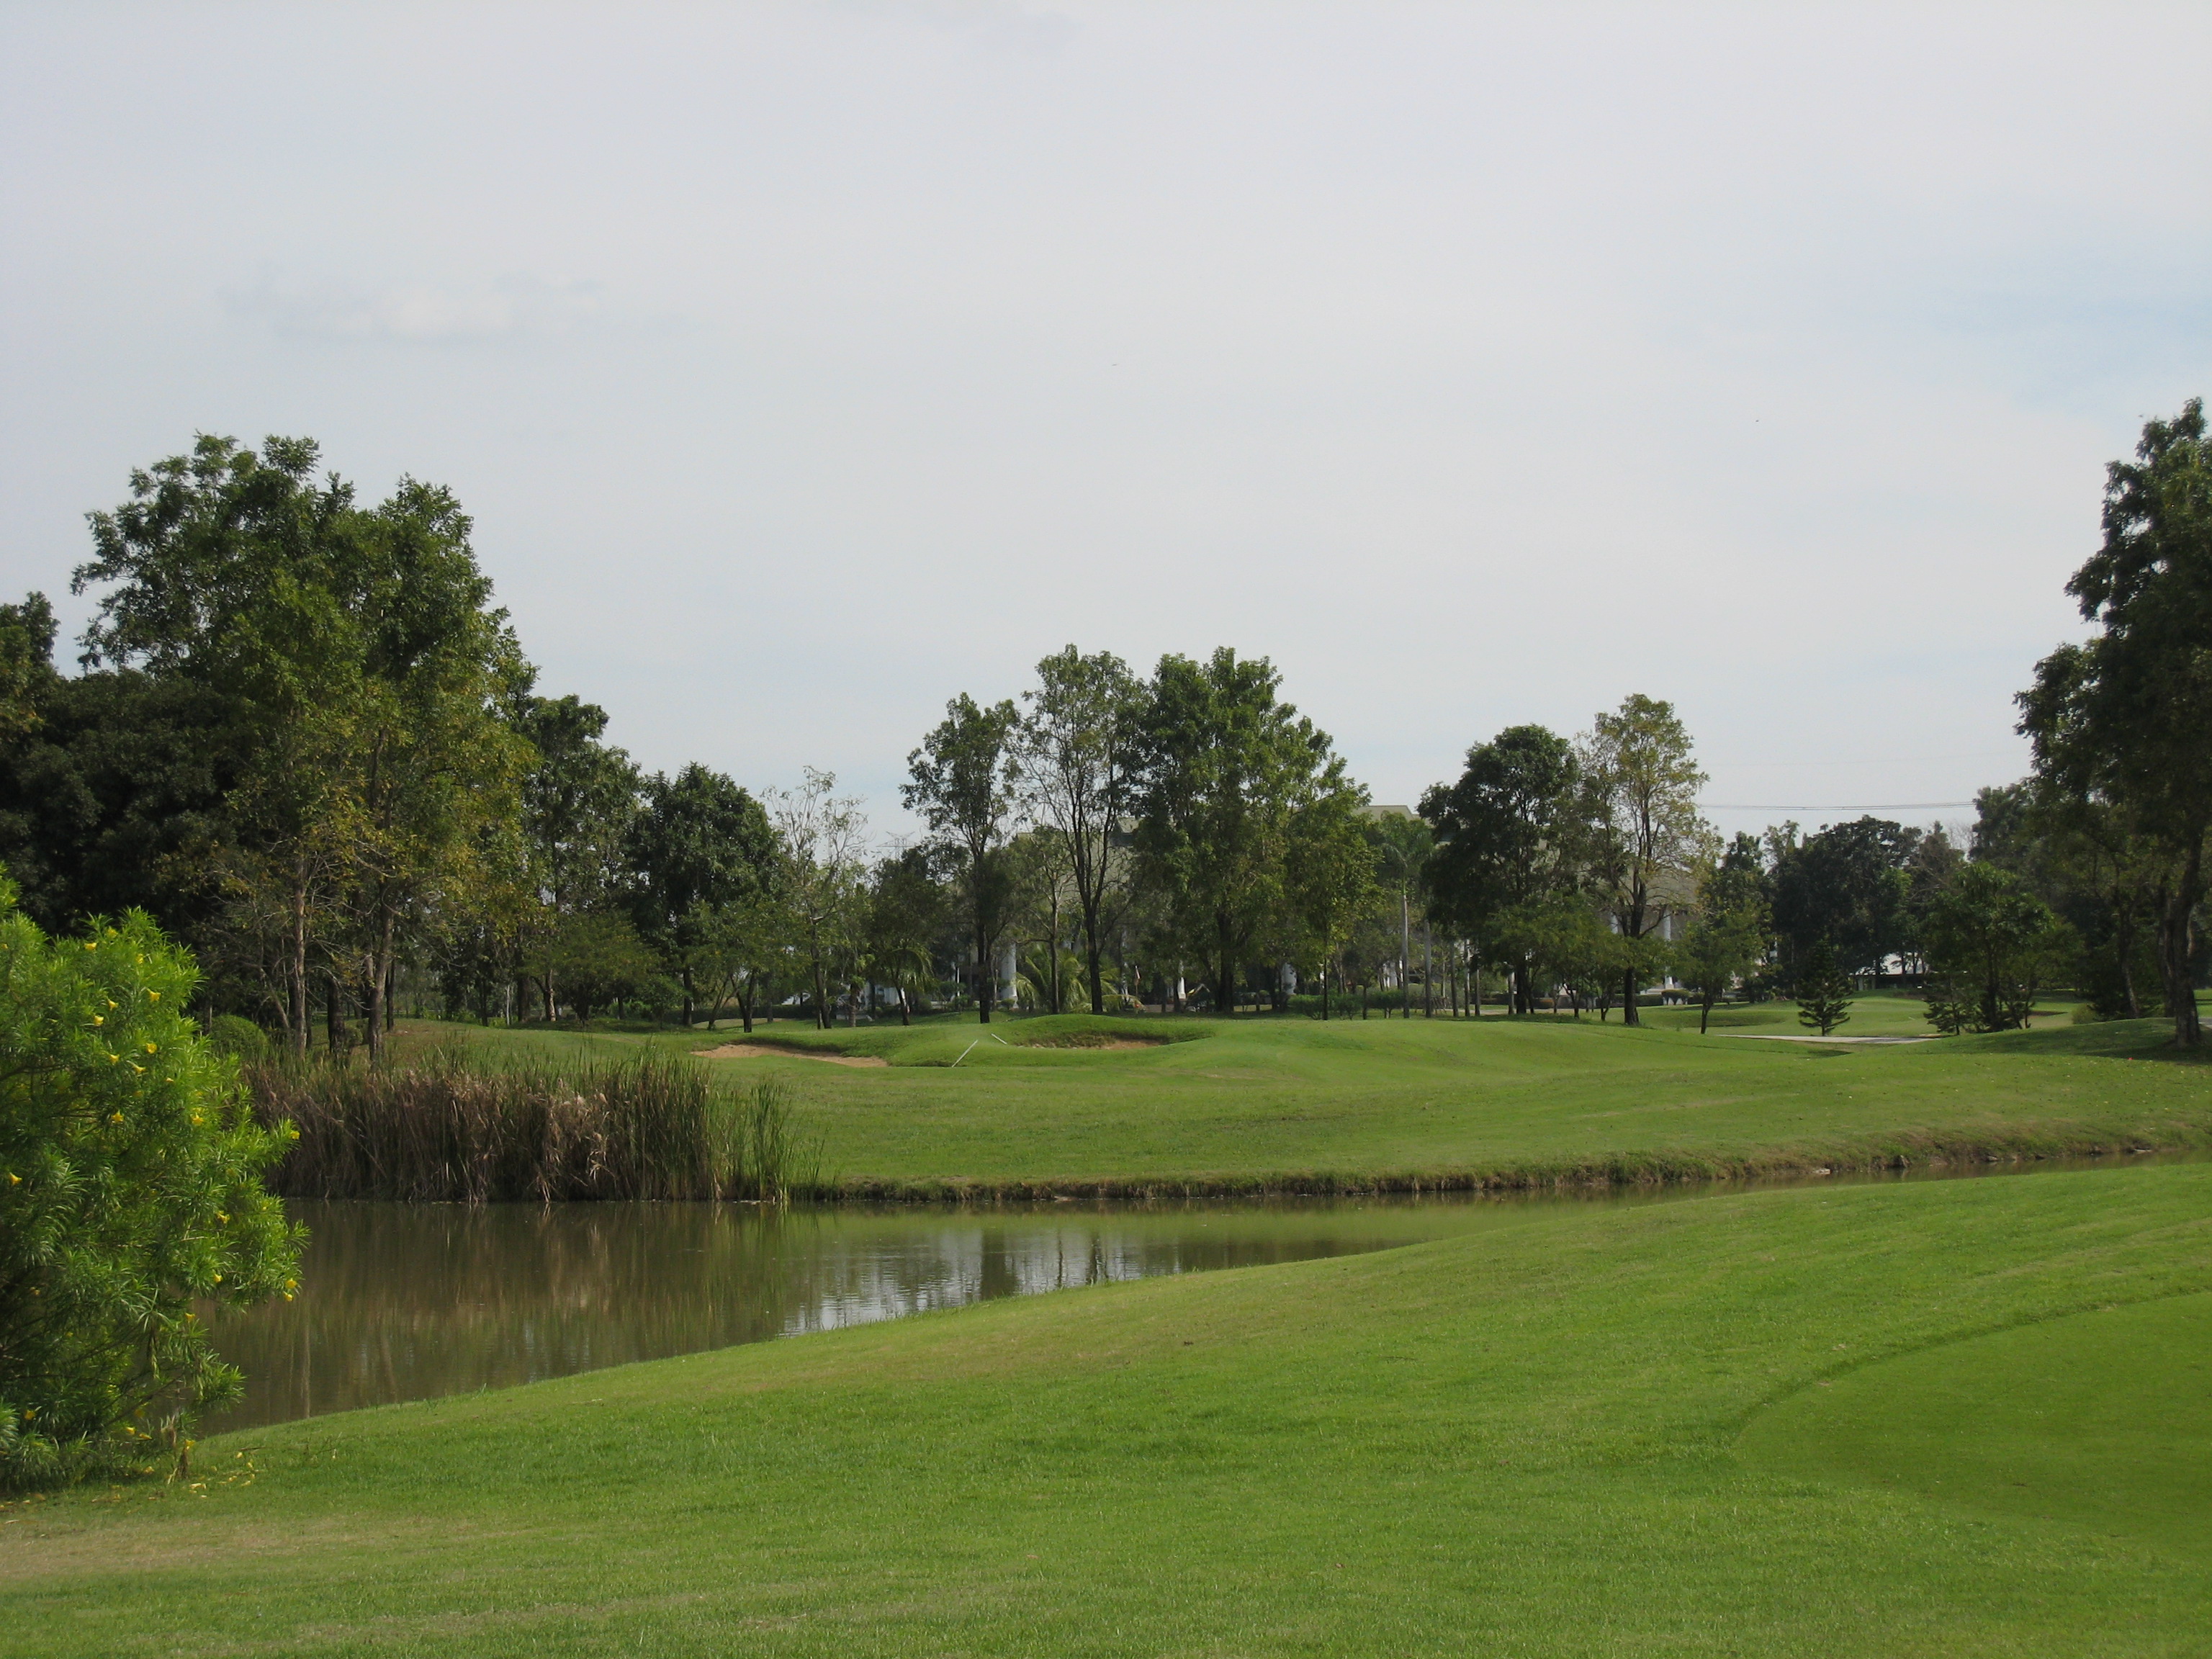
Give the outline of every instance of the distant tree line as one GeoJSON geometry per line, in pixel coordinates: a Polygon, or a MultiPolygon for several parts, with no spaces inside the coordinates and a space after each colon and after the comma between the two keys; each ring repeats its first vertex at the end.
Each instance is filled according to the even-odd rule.
{"type": "Polygon", "coordinates": [[[53,932],[139,907],[196,951],[205,1012],[247,1014],[292,1046],[381,1048],[402,994],[480,1020],[585,1020],[604,1012],[753,1023],[793,1009],[817,1023],[923,1009],[1287,1008],[1466,1013],[1492,989],[1515,1012],[1589,1010],[1632,1024],[1655,993],[1701,1005],[1883,976],[1919,986],[1944,1030],[1995,1030],[2024,1023],[2039,988],[2077,987],[2100,1017],[2166,1016],[2195,1044],[2212,780],[2212,453],[2195,402],[2110,471],[2103,545],[2069,584],[2095,634],[2045,659],[2021,701],[2035,775],[1981,793],[1970,842],[1878,818],[1721,839],[1697,809],[1705,775],[1671,704],[1633,695],[1576,737],[1510,726],[1408,810],[1376,806],[1264,658],[1166,656],[1143,675],[1109,653],[1057,652],[1018,696],[986,703],[963,693],[911,752],[903,799],[928,836],[884,854],[830,774],[756,793],[703,765],[648,775],[606,740],[606,713],[574,696],[545,697],[470,547],[471,522],[447,490],[412,480],[366,505],[306,441],[270,439],[258,452],[216,437],[133,475],[125,503],[90,516],[94,550],[74,584],[99,596],[76,675],[54,668],[55,618],[41,595],[0,609],[0,854],[31,920],[53,932]]]}

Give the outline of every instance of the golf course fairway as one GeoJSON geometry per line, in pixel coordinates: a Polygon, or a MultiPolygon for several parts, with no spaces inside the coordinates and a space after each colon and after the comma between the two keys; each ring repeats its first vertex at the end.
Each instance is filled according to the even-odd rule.
{"type": "Polygon", "coordinates": [[[1522,1208],[1463,1237],[1361,1255],[1102,1286],[270,1429],[203,1444],[193,1485],[82,1492],[0,1510],[0,1654],[2198,1655],[2212,1629],[2212,1495],[2204,1486],[2206,1342],[2212,1334],[2212,1164],[2142,1164],[1971,1179],[1715,1191],[1663,1204],[1522,1208]]]}
{"type": "MultiPolygon", "coordinates": [[[[465,1042],[493,1060],[527,1063],[661,1050],[751,1053],[705,1062],[726,1087],[776,1074],[794,1091],[803,1126],[819,1138],[824,1184],[836,1196],[912,1198],[1322,1192],[1673,1180],[2128,1150],[2212,1148],[2212,1067],[2174,1054],[2160,1021],[2120,1022],[1881,1047],[1765,1040],[1802,1030],[1766,1005],[1753,1036],[1563,1018],[1462,1020],[1133,1019],[1071,1016],[812,1032],[785,1021],[751,1039],[696,1032],[627,1038],[426,1025],[407,1033],[411,1041],[465,1042]],[[886,1062],[866,1067],[823,1063],[822,1054],[886,1062]]],[[[1917,1001],[1867,998],[1866,1026],[1889,1031],[1920,1011],[1917,1001]]]]}

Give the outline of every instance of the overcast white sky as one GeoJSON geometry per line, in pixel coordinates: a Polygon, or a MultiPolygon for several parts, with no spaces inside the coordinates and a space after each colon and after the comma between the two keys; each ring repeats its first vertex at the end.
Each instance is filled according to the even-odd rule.
{"type": "MultiPolygon", "coordinates": [[[[904,756],[952,694],[1013,695],[1038,657],[1071,641],[1148,665],[1164,651],[1266,653],[1380,800],[1408,801],[1506,724],[1577,728],[1632,690],[1674,700],[1698,738],[1714,802],[1786,805],[1810,824],[1860,805],[1958,800],[2025,769],[2010,702],[2039,653],[2081,629],[2062,583],[2096,542],[2103,465],[2212,378],[2212,6],[1023,5],[984,0],[702,6],[410,5],[0,5],[0,586],[64,597],[88,510],[122,498],[129,471],[209,432],[308,434],[370,494],[408,471],[454,486],[544,689],[603,702],[616,739],[654,769],[699,758],[757,787],[829,767],[893,830],[904,756]]],[[[1716,811],[1730,830],[1784,814],[1716,811]]]]}

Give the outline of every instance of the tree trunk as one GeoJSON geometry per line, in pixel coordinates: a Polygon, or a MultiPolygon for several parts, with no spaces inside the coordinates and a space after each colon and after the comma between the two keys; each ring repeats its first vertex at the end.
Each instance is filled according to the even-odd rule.
{"type": "Polygon", "coordinates": [[[2174,1022],[2172,1046],[2193,1048],[2202,1045],[2202,1032],[2191,971],[2191,959],[2193,953],[2193,914],[2203,896],[2201,837],[2191,848],[2179,878],[2160,918],[2159,945],[2168,1011],[2174,1022]]]}
{"type": "Polygon", "coordinates": [[[339,978],[334,969],[325,973],[326,1007],[326,1048],[331,1058],[337,1058],[344,1043],[346,1028],[341,1003],[342,991],[339,978]]]}
{"type": "Polygon", "coordinates": [[[1216,998],[1217,1012],[1233,1016],[1237,1012],[1234,958],[1231,927],[1225,915],[1217,915],[1217,931],[1221,972],[1218,981],[1219,992],[1216,998]]]}
{"type": "Polygon", "coordinates": [[[2112,900],[2115,926],[2114,942],[2117,949],[2118,970],[2127,1017],[2133,1019],[2142,1018],[2140,1001],[2133,976],[2132,965],[2134,926],[2131,913],[2132,908],[2116,883],[2112,900]]]}
{"type": "Polygon", "coordinates": [[[897,988],[898,993],[902,1026],[910,1026],[911,1019],[909,1000],[906,988],[902,985],[897,988]]]}
{"type": "Polygon", "coordinates": [[[289,1035],[295,1055],[305,1057],[311,1037],[307,958],[307,890],[304,867],[295,870],[293,899],[293,923],[290,942],[291,957],[289,994],[290,1017],[289,1035]]]}
{"type": "Polygon", "coordinates": [[[753,1012],[755,992],[751,976],[748,974],[740,1000],[742,1028],[744,1034],[750,1035],[753,1030],[753,1012]]]}
{"type": "Polygon", "coordinates": [[[1638,974],[1632,965],[1624,969],[1622,980],[1624,1024],[1632,1026],[1640,1024],[1638,1009],[1638,974]]]}
{"type": "Polygon", "coordinates": [[[1049,995],[1052,1012],[1057,1016],[1064,1012],[1062,995],[1059,945],[1060,938],[1060,908],[1056,878],[1050,905],[1049,976],[1049,995]]]}

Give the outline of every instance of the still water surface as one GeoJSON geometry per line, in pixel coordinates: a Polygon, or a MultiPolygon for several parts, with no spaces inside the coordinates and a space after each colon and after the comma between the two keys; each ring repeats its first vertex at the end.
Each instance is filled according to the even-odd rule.
{"type": "Polygon", "coordinates": [[[218,1349],[247,1373],[245,1401],[208,1423],[210,1430],[242,1428],[357,1407],[503,1387],[582,1370],[1110,1280],[1346,1255],[1465,1233],[1547,1206],[1666,1202],[1712,1188],[1616,1194],[1200,1201],[1117,1205],[1064,1203],[981,1210],[840,1206],[787,1210],[708,1203],[457,1206],[362,1202],[293,1204],[310,1231],[299,1297],[218,1322],[218,1349]]]}
{"type": "Polygon", "coordinates": [[[1056,1204],[984,1210],[766,1207],[702,1203],[454,1206],[365,1202],[296,1203],[288,1207],[311,1229],[298,1297],[220,1322],[217,1347],[248,1376],[244,1402],[209,1422],[210,1430],[240,1428],[373,1405],[501,1387],[620,1364],[860,1323],[994,1298],[1148,1276],[1339,1255],[1444,1237],[1524,1212],[1528,1201],[1431,1197],[1097,1205],[1056,1204]]]}

